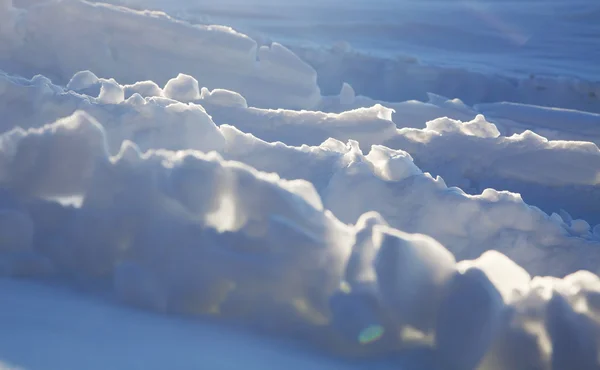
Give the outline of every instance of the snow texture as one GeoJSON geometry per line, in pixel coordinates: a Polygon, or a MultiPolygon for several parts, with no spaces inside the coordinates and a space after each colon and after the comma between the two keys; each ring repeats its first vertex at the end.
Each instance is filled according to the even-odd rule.
{"type": "MultiPolygon", "coordinates": [[[[371,358],[385,369],[397,367],[458,370],[553,369],[597,369],[600,346],[600,230],[597,205],[600,200],[600,132],[598,114],[530,105],[560,101],[573,108],[595,110],[595,104],[577,101],[583,90],[566,89],[558,80],[544,80],[552,89],[531,93],[531,86],[459,73],[451,76],[483,90],[472,90],[465,101],[428,93],[426,101],[382,102],[359,94],[345,82],[338,95],[321,96],[315,70],[281,44],[262,45],[229,27],[191,25],[160,12],[140,11],[77,0],[56,0],[20,8],[0,1],[0,105],[0,308],[0,326],[12,328],[0,336],[0,367],[107,368],[106,357],[86,367],[92,348],[81,336],[83,329],[97,333],[109,346],[102,351],[120,369],[140,367],[137,343],[128,355],[122,350],[143,337],[145,357],[156,367],[227,367],[230,360],[215,362],[215,354],[200,359],[195,351],[213,330],[229,348],[242,348],[238,359],[260,367],[259,345],[227,325],[302,342],[341,359],[304,354],[288,366],[330,369],[349,359],[349,368],[374,368],[371,358]],[[26,348],[48,337],[42,325],[60,325],[58,341],[75,353],[60,360],[53,345],[30,356],[26,348]],[[16,281],[17,277],[79,287],[93,302],[63,291],[16,281]],[[98,300],[103,296],[153,313],[202,317],[202,324],[164,315],[152,316],[98,300]],[[38,311],[61,314],[60,324],[46,314],[39,325],[25,322],[38,311]],[[515,93],[520,103],[491,102],[515,93]],[[151,349],[171,346],[166,357],[151,349]],[[401,362],[418,353],[418,365],[401,362]]],[[[276,346],[266,352],[283,368],[302,351],[276,346]]],[[[230,358],[223,347],[212,343],[212,350],[230,358]]],[[[350,55],[350,48],[342,44],[335,52],[350,55]]],[[[420,64],[410,74],[419,79],[420,64]]],[[[316,68],[331,79],[337,75],[316,68]]]]}
{"type": "MultiPolygon", "coordinates": [[[[195,26],[176,20],[161,12],[135,11],[106,4],[95,4],[80,0],[59,0],[43,2],[17,13],[6,4],[1,16],[7,19],[0,29],[0,38],[3,52],[0,56],[0,69],[29,77],[41,73],[64,85],[77,71],[90,70],[99,76],[112,77],[127,84],[150,79],[162,84],[181,73],[193,76],[209,89],[219,88],[233,90],[245,96],[252,105],[276,108],[310,108],[318,103],[320,92],[316,82],[316,72],[286,48],[276,43],[270,46],[258,46],[254,40],[228,27],[220,26],[195,26]],[[146,62],[159,49],[161,55],[151,63],[146,62]]],[[[176,80],[167,93],[175,93],[184,88],[184,94],[192,93],[184,81],[176,80]]]]}

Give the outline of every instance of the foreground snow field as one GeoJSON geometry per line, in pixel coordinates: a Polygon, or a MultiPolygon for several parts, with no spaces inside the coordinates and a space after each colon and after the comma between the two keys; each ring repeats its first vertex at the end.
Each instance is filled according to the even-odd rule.
{"type": "Polygon", "coordinates": [[[393,364],[370,360],[358,363],[331,358],[292,343],[287,343],[242,332],[238,330],[201,321],[157,315],[119,306],[100,299],[74,293],[70,290],[27,282],[0,280],[1,299],[0,326],[5,334],[0,335],[0,369],[25,369],[40,370],[87,369],[93,370],[116,369],[147,370],[171,368],[184,370],[201,369],[227,370],[239,369],[242,363],[245,369],[262,369],[271,368],[327,370],[332,369],[398,369],[409,368],[424,369],[410,360],[399,359],[393,364]]]}
{"type": "MultiPolygon", "coordinates": [[[[423,99],[390,102],[360,95],[362,72],[381,69],[370,57],[344,49],[291,50],[277,43],[265,44],[226,26],[193,25],[157,11],[140,11],[82,0],[0,1],[0,334],[0,366],[29,369],[244,368],[344,368],[494,370],[517,369],[597,369],[600,340],[600,116],[598,81],[584,77],[507,77],[408,63],[377,76],[406,84],[390,95],[423,99]],[[362,65],[355,75],[359,90],[344,82],[333,66],[352,69],[354,62],[362,65]],[[444,86],[450,97],[441,96],[434,86],[444,86]],[[436,82],[422,75],[431,70],[436,82]]],[[[153,6],[172,11],[160,1],[153,6]]]]}

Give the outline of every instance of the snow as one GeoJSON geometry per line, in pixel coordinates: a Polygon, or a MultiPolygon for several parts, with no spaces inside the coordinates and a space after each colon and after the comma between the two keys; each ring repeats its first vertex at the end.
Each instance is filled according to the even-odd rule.
{"type": "Polygon", "coordinates": [[[0,56],[0,69],[28,77],[42,72],[57,82],[64,84],[77,72],[90,69],[95,75],[118,80],[125,83],[150,80],[163,84],[180,73],[193,76],[209,89],[220,88],[232,90],[243,94],[253,105],[276,108],[310,108],[318,102],[320,94],[316,81],[316,72],[283,46],[275,44],[269,47],[260,46],[252,39],[225,26],[193,26],[176,20],[163,13],[135,11],[105,4],[94,4],[79,0],[44,1],[37,6],[31,6],[9,19],[6,32],[1,35],[9,41],[1,44],[8,49],[0,56]],[[147,59],[158,49],[161,54],[158,60],[148,64],[147,59]]]}
{"type": "Polygon", "coordinates": [[[9,370],[18,369],[78,369],[84,367],[90,370],[112,368],[135,369],[162,369],[172,367],[184,370],[208,367],[215,370],[239,368],[242,363],[247,369],[262,369],[274,366],[291,369],[311,368],[321,370],[345,368],[350,369],[397,369],[399,366],[387,366],[370,361],[361,365],[324,356],[297,345],[241,332],[233,328],[209,322],[157,315],[120,306],[95,297],[86,296],[72,290],[22,281],[0,279],[1,299],[3,309],[0,313],[0,323],[5,334],[10,331],[11,335],[0,335],[0,368],[9,370]]]}
{"type": "MultiPolygon", "coordinates": [[[[0,367],[34,369],[171,367],[258,368],[277,366],[295,368],[517,369],[521,368],[592,369],[598,367],[600,267],[600,123],[596,83],[583,76],[508,76],[472,68],[427,64],[410,57],[368,56],[343,41],[331,49],[295,46],[247,36],[227,26],[194,25],[160,11],[140,10],[76,0],[54,0],[31,4],[26,1],[0,2],[0,308],[0,357],[0,367]]],[[[529,35],[501,26],[508,42],[526,46],[529,35]]],[[[171,12],[183,3],[166,4],[156,0],[152,6],[171,12]]],[[[462,30],[459,34],[471,41],[486,37],[462,30]]]]}

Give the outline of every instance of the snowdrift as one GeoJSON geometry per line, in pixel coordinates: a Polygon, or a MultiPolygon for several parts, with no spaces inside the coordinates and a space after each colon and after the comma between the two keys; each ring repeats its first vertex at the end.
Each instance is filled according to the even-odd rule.
{"type": "MultiPolygon", "coordinates": [[[[39,76],[30,81],[6,77],[2,78],[7,104],[3,108],[8,119],[3,131],[14,127],[40,127],[47,120],[71,114],[77,109],[83,110],[104,122],[109,154],[117,155],[124,140],[133,141],[143,151],[154,149],[216,151],[226,158],[244,162],[262,171],[277,173],[285,179],[303,179],[312,182],[327,207],[342,221],[353,224],[364,212],[379,211],[393,226],[402,230],[434,236],[461,258],[471,258],[488,249],[501,250],[537,274],[572,272],[579,268],[594,268],[594,258],[562,257],[569,248],[552,251],[557,262],[550,265],[541,263],[546,257],[532,261],[528,255],[549,255],[540,246],[578,245],[582,257],[598,238],[598,232],[587,222],[598,220],[595,205],[600,198],[599,186],[600,150],[592,143],[550,141],[531,133],[506,138],[499,135],[497,128],[480,116],[469,122],[441,118],[430,122],[424,130],[396,129],[388,109],[378,106],[335,114],[302,111],[266,110],[245,107],[242,96],[220,90],[213,94],[205,89],[195,103],[186,104],[167,98],[161,88],[148,82],[123,86],[82,73],[75,76],[68,85],[99,94],[97,98],[63,89],[39,76]],[[552,217],[526,205],[519,195],[485,190],[491,187],[523,191],[526,201],[529,196],[552,217]],[[107,84],[123,91],[125,96],[117,103],[105,102],[101,91],[107,84]],[[160,96],[144,98],[133,90],[141,90],[140,86],[153,86],[150,91],[160,96]],[[235,125],[216,126],[207,112],[235,125]],[[242,132],[239,128],[280,143],[272,144],[242,132]],[[476,196],[470,196],[455,188],[448,188],[446,184],[461,187],[476,196]],[[413,162],[413,156],[421,168],[443,179],[424,174],[413,162]],[[371,148],[365,157],[359,144],[371,148]],[[96,82],[89,86],[82,84],[85,79],[96,82]],[[222,96],[217,102],[212,98],[218,94],[222,96]]],[[[180,76],[168,82],[170,86],[187,78],[180,76]]],[[[188,85],[196,86],[195,80],[188,78],[188,85]]]]}
{"type": "MultiPolygon", "coordinates": [[[[122,86],[86,73],[76,75],[69,85],[98,94],[98,98],[66,90],[41,77],[29,81],[6,77],[2,78],[7,104],[3,108],[10,120],[3,130],[14,127],[41,127],[45,121],[71,114],[79,108],[104,122],[109,153],[118,154],[123,140],[132,140],[143,151],[154,149],[217,151],[226,158],[242,161],[262,171],[273,172],[287,179],[306,179],[314,185],[326,204],[343,222],[353,223],[365,212],[377,210],[394,226],[404,230],[432,235],[456,253],[463,249],[476,254],[488,249],[506,250],[514,244],[555,246],[577,244],[588,245],[585,240],[562,237],[571,235],[590,240],[598,239],[597,233],[586,221],[573,219],[563,208],[589,221],[597,221],[596,199],[600,199],[599,186],[600,150],[592,143],[550,141],[529,132],[511,137],[501,137],[496,127],[480,116],[467,123],[446,118],[430,121],[424,130],[398,129],[390,119],[390,111],[380,106],[334,114],[316,112],[274,111],[246,107],[241,96],[225,91],[210,92],[205,89],[195,103],[185,104],[166,97],[161,88],[148,82],[122,86]],[[482,221],[480,212],[487,213],[488,206],[474,205],[480,201],[495,203],[498,198],[510,208],[525,210],[526,220],[501,213],[494,217],[495,231],[485,224],[475,226],[482,221]],[[469,196],[455,189],[447,189],[446,183],[479,194],[489,188],[520,190],[553,216],[548,216],[525,205],[518,195],[501,196],[488,190],[483,198],[469,196]],[[118,102],[106,102],[101,91],[107,84],[125,93],[118,102]],[[449,217],[461,203],[470,204],[462,217],[449,217]],[[143,92],[140,86],[152,86],[151,92],[160,96],[143,98],[136,90],[143,92]],[[286,143],[272,144],[243,133],[240,128],[267,139],[286,143]],[[435,180],[412,164],[413,156],[422,169],[445,178],[435,180]],[[205,110],[213,116],[237,126],[222,125],[219,129],[205,110]],[[371,154],[364,156],[357,142],[369,148],[372,144],[371,154]],[[481,229],[481,240],[475,237],[472,229],[481,229]],[[431,221],[432,213],[440,213],[438,222],[431,221]],[[95,82],[89,86],[80,81],[86,79],[95,82]],[[212,98],[218,94],[222,96],[217,102],[212,98]],[[350,198],[357,200],[350,203],[343,200],[350,198]]],[[[180,76],[168,82],[170,86],[187,78],[180,76]]],[[[527,262],[516,254],[511,256],[521,263],[527,262]]],[[[540,273],[551,274],[542,263],[540,273]]],[[[188,85],[195,86],[196,81],[190,78],[188,85]]]]}
{"type": "Polygon", "coordinates": [[[572,109],[600,113],[600,82],[596,80],[587,80],[565,77],[531,75],[524,77],[503,76],[498,74],[482,73],[456,67],[428,65],[420,62],[415,57],[405,57],[389,58],[365,54],[347,47],[316,48],[312,47],[290,46],[291,50],[315,69],[319,77],[319,82],[324,94],[335,94],[345,82],[351,84],[359,94],[386,101],[426,100],[428,92],[458,98],[470,105],[481,103],[511,102],[572,109]]]}
{"type": "Polygon", "coordinates": [[[40,3],[24,9],[14,9],[7,0],[0,9],[0,69],[29,77],[41,73],[64,85],[79,70],[93,70],[98,76],[111,77],[127,83],[150,80],[162,83],[181,72],[194,76],[210,89],[221,88],[241,92],[253,105],[276,108],[310,108],[316,105],[321,97],[316,81],[316,72],[286,48],[276,43],[270,46],[258,46],[254,40],[225,26],[194,26],[175,20],[160,12],[141,12],[105,4],[94,4],[80,0],[54,0],[40,3]]]}
{"type": "MultiPolygon", "coordinates": [[[[144,154],[128,140],[117,155],[109,157],[104,128],[87,113],[79,112],[52,124],[27,130],[17,128],[1,135],[2,217],[1,271],[4,276],[36,277],[59,276],[74,278],[84,283],[112,282],[115,294],[125,302],[161,312],[212,315],[272,333],[294,334],[333,351],[355,355],[389,353],[416,346],[431,347],[436,359],[455,369],[475,368],[481,361],[494,369],[506,369],[529,360],[532,352],[536,361],[557,363],[594,362],[597,346],[589,344],[574,348],[562,340],[566,334],[582,343],[594,343],[600,335],[594,298],[600,288],[600,278],[584,271],[564,278],[530,279],[530,275],[498,252],[487,252],[475,261],[455,263],[454,255],[429,236],[402,232],[390,227],[378,213],[362,214],[355,226],[341,223],[324,206],[314,187],[308,181],[280,179],[278,175],[262,173],[242,163],[226,161],[214,152],[152,150],[144,154]],[[62,206],[49,198],[83,196],[81,207],[62,206]],[[530,351],[524,354],[521,346],[511,347],[518,338],[530,351]],[[532,339],[549,337],[550,347],[532,339]],[[464,307],[478,307],[475,315],[464,307]]],[[[390,182],[404,176],[426,179],[402,152],[386,158],[390,149],[376,148],[366,157],[390,182]]],[[[527,209],[510,195],[489,191],[481,196],[499,202],[527,209]]],[[[352,176],[359,165],[349,164],[341,174],[352,176]]],[[[592,260],[597,253],[590,249],[585,252],[585,260],[592,260]]],[[[356,148],[350,148],[350,157],[361,158],[356,148]]],[[[348,199],[341,188],[332,192],[348,199]]],[[[489,205],[491,212],[500,205],[489,205]]],[[[542,257],[548,264],[552,256],[542,257]]]]}

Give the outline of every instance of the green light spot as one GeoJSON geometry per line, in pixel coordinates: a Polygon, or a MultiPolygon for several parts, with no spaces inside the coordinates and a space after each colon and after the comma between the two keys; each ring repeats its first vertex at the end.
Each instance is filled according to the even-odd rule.
{"type": "Polygon", "coordinates": [[[340,285],[340,291],[344,293],[345,294],[350,294],[352,290],[351,286],[346,281],[342,281],[340,285]]]}
{"type": "Polygon", "coordinates": [[[374,325],[365,329],[360,333],[359,338],[359,342],[362,344],[368,344],[374,342],[378,340],[383,336],[384,332],[385,331],[383,327],[379,325],[374,325]]]}

